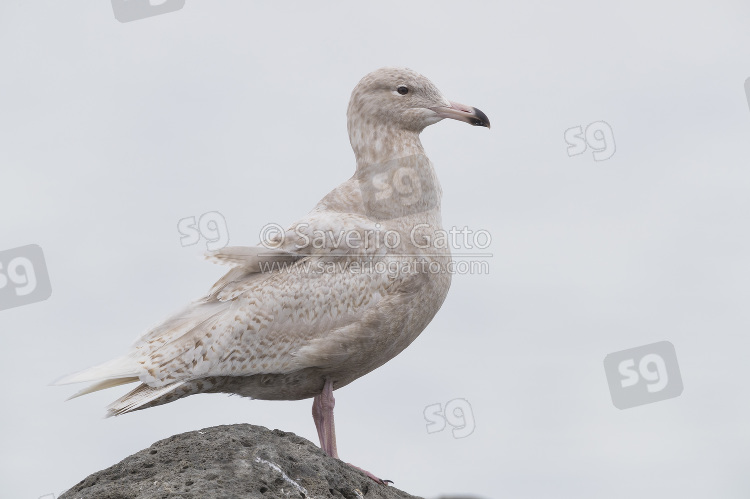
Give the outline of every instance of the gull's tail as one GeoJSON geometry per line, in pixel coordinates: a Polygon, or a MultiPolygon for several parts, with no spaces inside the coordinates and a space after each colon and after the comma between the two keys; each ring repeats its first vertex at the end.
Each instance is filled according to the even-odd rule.
{"type": "MultiPolygon", "coordinates": [[[[68,400],[101,390],[139,381],[137,362],[132,357],[126,356],[112,360],[91,368],[63,377],[52,383],[54,385],[60,385],[84,382],[94,382],[93,384],[74,394],[68,400]]],[[[157,388],[142,384],[122,397],[110,404],[107,408],[107,417],[118,415],[170,401],[174,396],[173,391],[185,383],[181,381],[157,388]]]]}
{"type": "Polygon", "coordinates": [[[106,417],[116,416],[137,410],[169,402],[176,398],[180,398],[186,394],[180,393],[172,393],[186,382],[179,381],[162,387],[151,387],[145,384],[142,384],[107,406],[107,412],[106,417]]]}
{"type": "Polygon", "coordinates": [[[188,335],[198,335],[203,329],[207,330],[230,309],[231,302],[208,301],[204,299],[194,303],[165,321],[138,339],[129,354],[82,371],[65,376],[52,383],[54,385],[88,382],[92,384],[71,396],[68,400],[90,393],[126,384],[140,382],[139,386],[108,406],[107,416],[118,415],[171,401],[207,389],[212,383],[205,381],[194,383],[183,381],[170,382],[170,371],[157,369],[172,361],[185,364],[189,362],[179,357],[185,352],[178,347],[194,343],[182,339],[188,335]],[[156,352],[165,345],[177,345],[166,359],[156,352]],[[163,364],[154,371],[150,371],[147,367],[153,363],[153,356],[160,359],[163,364]]]}
{"type": "Polygon", "coordinates": [[[68,400],[90,393],[109,388],[139,381],[137,363],[132,357],[125,356],[104,363],[85,370],[68,375],[61,378],[52,383],[54,385],[60,385],[85,382],[93,382],[95,383],[71,396],[68,400]]]}

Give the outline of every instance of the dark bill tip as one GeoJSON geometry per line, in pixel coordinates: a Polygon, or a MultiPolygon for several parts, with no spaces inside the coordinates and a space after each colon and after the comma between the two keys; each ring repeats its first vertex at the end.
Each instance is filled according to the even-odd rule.
{"type": "Polygon", "coordinates": [[[474,107],[472,108],[474,116],[471,118],[470,123],[475,126],[482,126],[490,128],[490,121],[486,114],[477,108],[474,107]]]}

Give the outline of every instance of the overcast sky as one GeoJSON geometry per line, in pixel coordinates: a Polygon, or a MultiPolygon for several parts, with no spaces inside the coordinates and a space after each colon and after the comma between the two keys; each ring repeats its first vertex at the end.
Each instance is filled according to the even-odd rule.
{"type": "MultiPolygon", "coordinates": [[[[183,247],[178,221],[216,211],[224,217],[231,245],[254,245],[266,223],[290,224],[308,212],[321,197],[353,173],[354,163],[346,132],[345,113],[350,92],[364,74],[385,65],[407,66],[428,76],[450,99],[481,108],[493,122],[491,131],[448,120],[426,129],[422,140],[443,184],[443,225],[491,233],[489,272],[455,276],[447,300],[431,324],[406,351],[381,368],[336,392],[336,420],[341,458],[395,481],[395,486],[425,498],[459,492],[487,498],[747,498],[750,433],[750,334],[750,111],[743,84],[750,75],[750,5],[746,2],[630,2],[609,8],[598,2],[265,2],[238,0],[187,1],[181,10],[126,23],[117,22],[107,1],[4,0],[0,5],[0,261],[8,272],[12,249],[37,244],[43,251],[52,292],[48,299],[0,311],[1,393],[0,497],[31,498],[60,493],[90,474],[173,434],[223,424],[250,423],[294,432],[318,444],[309,402],[266,402],[219,395],[201,395],[116,418],[103,419],[104,407],[129,389],[123,386],[64,403],[77,387],[49,387],[52,379],[121,355],[138,335],[207,290],[225,269],[201,260],[207,241],[183,247]],[[614,407],[605,373],[605,355],[663,341],[673,344],[685,390],[679,396],[625,409],[614,407]],[[456,439],[450,426],[429,434],[424,408],[464,398],[475,431],[456,439]],[[565,130],[593,123],[590,148],[571,157],[565,130]],[[595,160],[597,146],[610,159],[595,160]]],[[[19,285],[9,280],[0,301],[19,285]]]]}

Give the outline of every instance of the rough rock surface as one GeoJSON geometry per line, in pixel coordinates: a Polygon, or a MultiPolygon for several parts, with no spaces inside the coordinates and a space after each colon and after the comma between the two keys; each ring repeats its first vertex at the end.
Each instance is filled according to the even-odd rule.
{"type": "Polygon", "coordinates": [[[91,475],[63,494],[59,499],[206,499],[344,498],[349,499],[374,498],[415,498],[391,486],[378,485],[361,473],[339,460],[329,457],[309,441],[294,434],[246,424],[213,427],[176,435],[160,441],[112,466],[91,475]]]}

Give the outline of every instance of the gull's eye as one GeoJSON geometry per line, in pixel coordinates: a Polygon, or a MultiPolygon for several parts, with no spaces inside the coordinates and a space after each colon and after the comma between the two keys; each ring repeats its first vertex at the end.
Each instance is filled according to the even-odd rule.
{"type": "Polygon", "coordinates": [[[397,88],[397,92],[402,95],[406,95],[409,91],[409,89],[405,86],[400,86],[397,88]]]}

